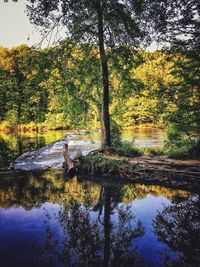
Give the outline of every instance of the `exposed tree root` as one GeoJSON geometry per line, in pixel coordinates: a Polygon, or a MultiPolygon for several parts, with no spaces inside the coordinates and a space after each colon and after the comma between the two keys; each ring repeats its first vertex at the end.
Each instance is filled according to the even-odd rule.
{"type": "Polygon", "coordinates": [[[190,190],[195,190],[196,192],[200,192],[200,161],[183,161],[163,159],[149,158],[142,157],[134,158],[121,158],[114,155],[105,155],[105,154],[96,152],[87,156],[82,158],[77,165],[78,172],[81,173],[89,172],[96,176],[102,176],[125,179],[131,180],[136,182],[160,184],[172,187],[182,188],[190,190]]]}

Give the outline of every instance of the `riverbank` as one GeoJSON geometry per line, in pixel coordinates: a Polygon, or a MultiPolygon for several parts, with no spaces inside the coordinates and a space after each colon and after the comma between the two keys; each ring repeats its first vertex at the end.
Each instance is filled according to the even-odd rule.
{"type": "Polygon", "coordinates": [[[139,157],[120,157],[113,154],[97,153],[86,156],[79,162],[77,167],[79,174],[84,174],[89,173],[95,176],[100,176],[109,177],[113,179],[123,179],[130,180],[136,183],[153,184],[161,185],[174,188],[186,189],[187,190],[192,190],[196,192],[200,192],[200,160],[181,160],[165,159],[157,157],[152,158],[143,156],[139,157]]]}
{"type": "MultiPolygon", "coordinates": [[[[156,184],[186,189],[189,190],[199,186],[199,181],[200,173],[198,160],[194,165],[194,161],[180,161],[168,159],[164,156],[159,156],[146,157],[136,153],[138,151],[138,147],[143,148],[143,147],[151,149],[152,145],[157,145],[157,150],[164,142],[164,133],[159,130],[151,129],[146,132],[133,130],[122,133],[123,141],[120,143],[124,145],[120,147],[115,146],[115,152],[111,149],[105,153],[98,153],[84,157],[79,168],[79,175],[83,174],[102,177],[111,177],[114,179],[118,178],[135,182],[156,184]],[[130,142],[132,137],[135,143],[130,142]],[[130,140],[129,142],[125,140],[130,140]]],[[[90,132],[78,135],[65,135],[65,131],[55,131],[56,137],[51,131],[49,136],[41,136],[37,134],[36,138],[15,139],[16,142],[9,140],[2,141],[1,146],[0,160],[2,168],[1,171],[9,168],[9,166],[14,166],[14,169],[33,170],[37,169],[62,168],[63,159],[62,150],[64,143],[69,142],[70,157],[80,148],[85,156],[92,151],[100,147],[100,132],[90,132]]]]}
{"type": "MultiPolygon", "coordinates": [[[[24,124],[13,125],[6,121],[1,121],[0,124],[0,131],[4,132],[8,134],[13,133],[32,133],[36,132],[41,133],[54,130],[69,130],[74,131],[74,129],[71,129],[69,125],[61,124],[63,125],[55,125],[57,124],[52,125],[48,124],[48,120],[42,123],[38,123],[32,122],[24,124]]],[[[166,125],[160,123],[156,124],[150,123],[145,123],[138,125],[134,125],[130,127],[124,127],[123,130],[139,129],[152,128],[163,129],[167,129],[166,125]]],[[[92,128],[84,129],[80,129],[76,131],[94,131],[94,130],[98,131],[101,129],[94,127],[90,127],[92,128]]]]}
{"type": "Polygon", "coordinates": [[[36,123],[32,122],[25,124],[23,124],[13,125],[6,121],[4,121],[0,123],[0,131],[1,131],[7,134],[18,133],[35,133],[35,132],[39,133],[43,133],[48,131],[57,130],[68,130],[71,128],[68,126],[63,125],[61,126],[55,126],[57,125],[51,126],[47,122],[41,123],[36,123]]]}
{"type": "MultiPolygon", "coordinates": [[[[91,150],[96,149],[95,144],[100,148],[101,135],[100,131],[75,131],[57,130],[55,131],[48,131],[40,133],[36,132],[16,133],[5,134],[7,133],[0,131],[0,170],[9,168],[10,164],[15,162],[16,158],[28,152],[36,151],[41,148],[62,140],[66,136],[72,135],[76,133],[76,138],[69,144],[71,153],[76,151],[79,147],[83,152],[88,150],[91,146],[91,150]]],[[[127,142],[132,146],[133,144],[138,147],[149,147],[151,146],[162,147],[164,143],[166,136],[165,131],[161,130],[157,128],[146,128],[137,130],[139,129],[122,130],[122,140],[127,142]]],[[[50,165],[52,167],[55,155],[50,156],[48,151],[47,153],[47,157],[49,156],[50,165]]],[[[62,157],[62,151],[58,151],[58,155],[59,153],[62,157]]]]}

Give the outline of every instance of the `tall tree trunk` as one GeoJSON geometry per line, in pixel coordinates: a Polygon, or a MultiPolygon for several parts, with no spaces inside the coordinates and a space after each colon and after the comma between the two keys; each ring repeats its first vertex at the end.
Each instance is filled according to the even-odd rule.
{"type": "Polygon", "coordinates": [[[101,133],[101,140],[102,148],[104,143],[104,138],[105,134],[104,133],[104,129],[103,125],[104,125],[103,121],[102,110],[102,105],[100,104],[98,104],[98,114],[100,119],[101,133]]]}
{"type": "Polygon", "coordinates": [[[107,59],[105,51],[104,42],[103,24],[102,7],[101,2],[102,1],[98,0],[97,8],[98,22],[98,31],[99,47],[101,63],[102,72],[103,90],[103,104],[101,116],[102,116],[102,132],[101,130],[102,136],[102,147],[109,146],[111,145],[110,126],[109,105],[109,81],[108,66],[107,59]]]}

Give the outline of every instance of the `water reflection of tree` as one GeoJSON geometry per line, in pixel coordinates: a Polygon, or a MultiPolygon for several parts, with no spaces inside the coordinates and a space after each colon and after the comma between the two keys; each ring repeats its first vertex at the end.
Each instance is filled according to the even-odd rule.
{"type": "MultiPolygon", "coordinates": [[[[103,182],[97,182],[84,179],[81,182],[80,178],[75,177],[65,182],[63,171],[62,169],[55,170],[51,169],[51,170],[35,172],[16,172],[0,173],[0,207],[5,207],[9,208],[13,205],[18,206],[18,205],[22,206],[26,209],[30,209],[37,206],[41,203],[48,202],[64,205],[70,205],[71,202],[75,201],[84,204],[84,206],[94,206],[100,211],[103,206],[99,198],[101,188],[106,188],[101,186],[103,182]]],[[[169,199],[173,198],[177,195],[180,197],[184,198],[188,196],[187,192],[179,190],[175,190],[151,185],[148,186],[136,184],[133,185],[129,184],[121,184],[111,183],[110,186],[112,189],[112,206],[115,203],[122,202],[127,204],[132,202],[135,198],[140,199],[144,198],[149,194],[156,196],[160,196],[161,195],[169,199]]]]}
{"type": "Polygon", "coordinates": [[[21,132],[8,134],[1,131],[0,134],[0,168],[5,168],[6,170],[13,161],[19,156],[26,152],[29,152],[34,150],[38,150],[38,149],[54,142],[62,138],[64,134],[64,131],[57,131],[42,133],[38,134],[37,132],[21,132]]]}
{"type": "Polygon", "coordinates": [[[174,251],[176,251],[180,254],[177,260],[166,259],[166,266],[172,266],[195,267],[200,266],[200,251],[199,247],[200,233],[200,216],[199,212],[200,208],[200,199],[198,195],[192,196],[186,200],[177,199],[175,204],[164,209],[164,211],[158,214],[154,222],[155,231],[157,234],[159,239],[167,244],[174,251]]]}
{"type": "Polygon", "coordinates": [[[0,169],[3,168],[8,168],[10,163],[16,155],[15,151],[13,149],[9,148],[7,143],[2,139],[0,137],[0,169]]]}
{"type": "Polygon", "coordinates": [[[133,218],[130,211],[130,207],[124,206],[119,207],[118,204],[121,200],[122,196],[120,186],[117,190],[107,186],[103,186],[101,192],[98,203],[94,209],[99,211],[99,220],[102,224],[104,229],[104,266],[123,266],[128,264],[130,266],[136,266],[136,256],[134,251],[129,251],[128,248],[130,244],[131,240],[143,234],[143,230],[139,222],[135,228],[132,227],[131,222],[133,218]],[[111,220],[111,216],[115,207],[118,219],[116,223],[112,225],[111,220]],[[104,212],[103,216],[104,220],[102,223],[100,219],[104,207],[104,212]]]}
{"type": "Polygon", "coordinates": [[[0,168],[9,168],[11,162],[12,164],[16,158],[26,152],[30,151],[37,150],[41,147],[45,146],[45,138],[40,136],[39,138],[37,134],[35,136],[31,138],[18,135],[12,135],[12,138],[4,139],[0,137],[0,168]]]}
{"type": "Polygon", "coordinates": [[[62,231],[60,239],[56,239],[56,235],[50,229],[50,216],[48,220],[45,244],[50,244],[36,250],[40,252],[39,265],[41,265],[41,260],[43,260],[43,266],[47,265],[51,262],[55,267],[56,262],[55,257],[60,260],[61,260],[64,266],[132,266],[140,266],[142,262],[139,262],[135,251],[131,244],[134,238],[143,235],[143,230],[139,222],[133,225],[133,218],[129,207],[125,206],[117,206],[112,195],[112,190],[108,187],[104,187],[100,196],[98,204],[94,207],[85,207],[76,203],[72,204],[71,208],[62,208],[59,213],[59,221],[62,231]],[[111,219],[111,215],[115,212],[115,223],[112,224],[111,219]],[[94,217],[90,216],[93,212],[94,217]]]}

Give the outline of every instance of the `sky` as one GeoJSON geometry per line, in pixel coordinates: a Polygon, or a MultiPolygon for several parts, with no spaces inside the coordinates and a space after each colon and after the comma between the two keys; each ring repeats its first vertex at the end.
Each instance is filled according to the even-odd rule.
{"type": "MultiPolygon", "coordinates": [[[[36,45],[40,42],[42,38],[38,29],[34,25],[30,24],[29,20],[25,12],[25,0],[18,0],[16,3],[11,0],[6,0],[9,2],[4,2],[4,0],[0,0],[0,47],[7,47],[9,48],[17,46],[21,44],[26,44],[29,46],[36,45]]],[[[156,46],[154,42],[147,50],[150,51],[156,50],[156,46]]]]}
{"type": "Polygon", "coordinates": [[[7,47],[9,48],[17,46],[21,44],[33,45],[37,43],[38,43],[41,38],[39,31],[32,25],[31,25],[27,16],[25,13],[25,1],[23,0],[18,0],[18,2],[14,2],[10,0],[6,3],[5,4],[4,0],[0,0],[0,46],[7,47]],[[28,41],[28,37],[30,38],[28,41]]]}

